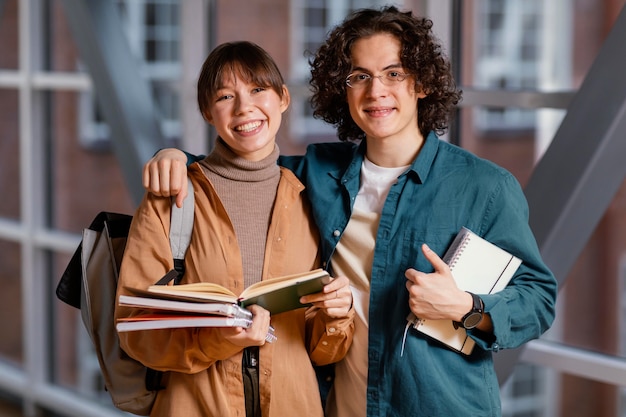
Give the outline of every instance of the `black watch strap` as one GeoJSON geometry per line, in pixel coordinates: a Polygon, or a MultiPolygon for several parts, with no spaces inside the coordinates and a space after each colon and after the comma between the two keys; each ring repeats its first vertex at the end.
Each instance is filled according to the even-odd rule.
{"type": "Polygon", "coordinates": [[[472,329],[476,327],[482,320],[484,313],[484,305],[482,300],[479,296],[468,291],[468,292],[472,297],[473,303],[472,308],[462,319],[460,325],[466,329],[472,329]]]}

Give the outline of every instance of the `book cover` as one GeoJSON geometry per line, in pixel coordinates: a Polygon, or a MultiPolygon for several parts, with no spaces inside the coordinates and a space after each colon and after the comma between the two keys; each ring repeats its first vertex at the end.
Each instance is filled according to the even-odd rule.
{"type": "MultiPolygon", "coordinates": [[[[242,309],[249,315],[249,317],[218,315],[194,315],[170,313],[149,313],[127,318],[118,319],[116,325],[116,330],[120,332],[180,328],[217,327],[242,327],[246,328],[250,326],[252,322],[252,315],[246,310],[242,309]]],[[[266,342],[271,343],[277,340],[274,329],[271,325],[265,338],[266,342]]]]}
{"type": "Polygon", "coordinates": [[[118,332],[175,328],[202,327],[249,327],[252,321],[251,319],[222,316],[197,316],[162,314],[146,314],[129,318],[119,319],[116,324],[116,328],[118,332]]]}
{"type": "MultiPolygon", "coordinates": [[[[216,284],[208,282],[174,285],[152,285],[141,295],[147,295],[157,298],[163,298],[173,300],[216,302],[230,303],[245,307],[256,303],[269,311],[272,315],[307,306],[298,302],[301,296],[320,292],[325,285],[330,283],[331,279],[328,273],[322,269],[317,269],[312,271],[264,280],[252,285],[247,288],[238,296],[226,288],[216,284]]],[[[141,290],[128,289],[135,292],[141,290]]]]}
{"type": "MultiPolygon", "coordinates": [[[[495,293],[503,289],[511,279],[521,264],[521,260],[499,247],[477,235],[463,226],[442,258],[449,266],[453,276],[459,288],[479,295],[495,293]]],[[[473,350],[475,343],[467,334],[465,329],[457,326],[450,320],[432,320],[420,319],[411,313],[407,319],[415,329],[446,344],[455,350],[467,355],[473,350]]]]}
{"type": "Polygon", "coordinates": [[[120,295],[118,304],[124,306],[174,312],[180,312],[210,315],[218,315],[239,318],[252,319],[252,315],[250,311],[241,307],[236,304],[219,302],[214,303],[210,302],[175,300],[156,298],[138,295],[120,295]]]}

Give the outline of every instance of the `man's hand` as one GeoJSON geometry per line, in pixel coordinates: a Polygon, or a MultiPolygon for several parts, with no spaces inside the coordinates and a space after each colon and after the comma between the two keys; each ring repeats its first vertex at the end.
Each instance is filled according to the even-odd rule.
{"type": "Polygon", "coordinates": [[[144,165],[143,172],[143,184],[145,189],[152,194],[165,197],[176,196],[176,203],[178,207],[182,207],[184,199],[187,195],[188,191],[187,174],[187,156],[181,151],[174,148],[167,148],[160,151],[144,165]]]}
{"type": "Polygon", "coordinates": [[[411,310],[417,317],[431,320],[442,319],[450,319],[458,322],[472,308],[472,298],[470,294],[458,288],[447,264],[424,243],[422,249],[424,255],[434,268],[434,273],[424,273],[411,268],[404,273],[407,278],[406,287],[409,292],[409,306],[411,310]]]}

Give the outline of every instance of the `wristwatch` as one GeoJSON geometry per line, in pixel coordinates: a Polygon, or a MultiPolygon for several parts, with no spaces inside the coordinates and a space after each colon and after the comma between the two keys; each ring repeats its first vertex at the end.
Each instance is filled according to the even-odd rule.
{"type": "Polygon", "coordinates": [[[460,324],[463,328],[468,329],[472,329],[476,327],[481,321],[483,317],[484,311],[484,306],[483,302],[481,298],[475,294],[468,292],[472,296],[473,304],[472,309],[466,314],[463,317],[460,324]]]}

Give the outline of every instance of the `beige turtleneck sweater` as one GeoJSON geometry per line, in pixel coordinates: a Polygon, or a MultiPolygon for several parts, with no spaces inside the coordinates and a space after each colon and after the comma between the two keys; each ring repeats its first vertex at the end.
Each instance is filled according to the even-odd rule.
{"type": "Polygon", "coordinates": [[[277,144],[269,156],[259,161],[250,161],[236,155],[222,140],[218,138],[214,149],[200,164],[205,174],[212,183],[224,206],[234,227],[241,253],[244,272],[244,284],[246,288],[262,279],[262,273],[268,229],[277,189],[280,178],[280,169],[277,163],[279,152],[277,144]]]}

